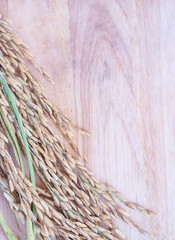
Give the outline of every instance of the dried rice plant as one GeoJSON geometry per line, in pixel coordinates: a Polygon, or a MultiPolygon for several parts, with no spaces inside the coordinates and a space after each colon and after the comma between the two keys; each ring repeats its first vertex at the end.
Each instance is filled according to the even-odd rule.
{"type": "MultiPolygon", "coordinates": [[[[46,78],[51,81],[47,73],[35,64],[26,44],[16,35],[9,25],[9,20],[0,16],[0,127],[0,186],[7,200],[17,219],[23,222],[27,221],[27,240],[34,240],[36,233],[40,239],[119,239],[124,238],[124,234],[119,230],[116,224],[120,220],[135,227],[143,234],[147,234],[147,232],[138,226],[121,206],[123,205],[149,215],[153,215],[153,212],[137,204],[129,202],[121,194],[111,187],[99,182],[87,168],[81,159],[87,161],[86,158],[77,147],[74,140],[74,127],[70,120],[61,112],[55,108],[44,93],[42,87],[26,65],[27,60],[46,78]],[[62,139],[55,134],[48,122],[48,117],[56,124],[62,135],[62,139]],[[28,161],[28,167],[30,175],[30,180],[26,177],[21,153],[24,154],[28,161]],[[34,170],[46,187],[42,189],[36,186],[34,170]],[[64,144],[66,139],[74,151],[75,156],[73,156],[64,144]],[[15,160],[10,156],[8,148],[9,144],[12,146],[15,154],[15,160]]],[[[18,238],[10,238],[8,233],[9,240],[18,238]]],[[[80,130],[84,135],[85,131],[80,130]]],[[[0,221],[2,225],[4,221],[0,221]]]]}

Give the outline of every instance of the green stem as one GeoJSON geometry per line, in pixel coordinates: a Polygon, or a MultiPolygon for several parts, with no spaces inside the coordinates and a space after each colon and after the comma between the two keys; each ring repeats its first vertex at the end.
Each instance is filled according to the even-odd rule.
{"type": "Polygon", "coordinates": [[[21,116],[16,105],[13,95],[4,77],[3,76],[2,72],[0,72],[0,81],[3,87],[3,90],[8,100],[12,107],[16,117],[20,131],[24,145],[28,162],[30,177],[32,183],[34,188],[36,189],[35,179],[33,167],[32,160],[28,143],[26,135],[22,121],[21,116]]]}
{"type": "Polygon", "coordinates": [[[1,122],[4,129],[8,138],[11,143],[13,147],[14,153],[17,160],[24,175],[25,177],[25,172],[22,158],[20,152],[20,150],[17,139],[14,132],[11,124],[8,119],[4,116],[1,110],[1,109],[0,107],[0,112],[1,122]]]}
{"type": "MultiPolygon", "coordinates": [[[[32,158],[31,156],[29,147],[25,131],[22,121],[21,116],[19,112],[14,99],[13,94],[10,89],[4,77],[2,72],[0,72],[0,82],[3,88],[3,90],[9,103],[11,104],[13,111],[16,117],[21,135],[23,142],[25,150],[28,163],[30,178],[31,181],[33,185],[34,189],[36,189],[35,178],[33,167],[32,158]]],[[[36,228],[34,224],[33,223],[33,229],[32,226],[31,218],[30,220],[28,216],[27,218],[27,234],[28,240],[32,240],[35,239],[36,232],[36,228]]],[[[34,215],[37,216],[37,214],[35,206],[33,204],[32,208],[34,215]]]]}
{"type": "MultiPolygon", "coordinates": [[[[25,177],[25,172],[23,163],[22,158],[20,153],[20,149],[14,132],[10,122],[5,117],[0,108],[0,115],[2,124],[7,136],[13,147],[13,148],[15,155],[16,158],[25,177]]],[[[27,239],[29,240],[33,240],[33,230],[32,223],[31,219],[27,216],[27,239]]]]}
{"type": "Polygon", "coordinates": [[[0,214],[0,223],[2,226],[5,233],[9,240],[18,240],[18,239],[9,227],[6,222],[2,215],[1,211],[0,214]]]}

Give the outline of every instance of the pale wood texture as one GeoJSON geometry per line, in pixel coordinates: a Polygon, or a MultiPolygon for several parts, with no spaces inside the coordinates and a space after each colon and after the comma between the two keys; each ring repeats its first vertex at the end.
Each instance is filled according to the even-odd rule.
{"type": "MultiPolygon", "coordinates": [[[[75,123],[91,132],[91,138],[78,136],[77,143],[89,159],[89,167],[101,181],[109,183],[123,193],[129,200],[137,202],[157,212],[158,218],[152,218],[130,211],[140,225],[154,234],[157,240],[175,240],[175,234],[175,112],[175,1],[171,0],[165,1],[153,0],[155,1],[125,0],[116,1],[110,0],[73,0],[69,1],[61,0],[10,0],[0,0],[0,12],[12,20],[15,28],[30,47],[36,62],[47,70],[56,84],[53,85],[39,76],[42,83],[51,100],[66,113],[75,123]]],[[[141,235],[135,230],[122,223],[118,223],[122,230],[126,233],[127,239],[131,240],[150,239],[141,235]]],[[[1,196],[1,209],[11,227],[20,235],[13,218],[5,201],[1,196]]],[[[2,229],[0,229],[0,239],[5,239],[2,229]]]]}

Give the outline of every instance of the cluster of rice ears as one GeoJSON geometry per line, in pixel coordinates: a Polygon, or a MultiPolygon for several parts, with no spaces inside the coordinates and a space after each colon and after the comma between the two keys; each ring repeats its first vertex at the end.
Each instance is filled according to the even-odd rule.
{"type": "MultiPolygon", "coordinates": [[[[136,228],[143,234],[149,234],[145,230],[140,227],[130,216],[124,208],[128,207],[149,215],[154,215],[152,211],[145,208],[135,203],[130,202],[120,193],[111,187],[99,182],[86,167],[84,162],[88,161],[75,144],[74,135],[75,128],[71,121],[59,110],[55,108],[44,93],[43,89],[36,78],[31,72],[25,64],[29,62],[46,78],[51,81],[49,75],[41,68],[35,64],[26,44],[19,38],[11,28],[9,20],[0,16],[0,186],[10,206],[18,221],[27,222],[27,239],[30,240],[36,239],[36,233],[40,239],[121,239],[125,237],[118,227],[118,221],[122,221],[136,228]],[[57,125],[61,138],[55,133],[48,122],[48,117],[57,125]],[[29,179],[26,176],[23,162],[22,153],[26,158],[28,163],[29,179]],[[35,179],[36,173],[46,187],[41,188],[36,186],[35,179]],[[66,140],[74,151],[74,157],[70,152],[70,150],[64,145],[66,140]],[[9,144],[13,148],[15,159],[10,155],[9,144]]],[[[1,213],[0,216],[0,222],[6,234],[9,239],[17,239],[5,222],[1,213]]],[[[86,131],[80,130],[81,134],[86,134],[86,131]]]]}

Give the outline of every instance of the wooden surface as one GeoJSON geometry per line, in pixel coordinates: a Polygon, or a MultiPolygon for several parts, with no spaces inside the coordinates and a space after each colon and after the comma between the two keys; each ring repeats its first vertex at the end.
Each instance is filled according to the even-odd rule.
{"type": "MultiPolygon", "coordinates": [[[[55,86],[40,78],[50,99],[68,115],[75,123],[91,132],[91,138],[78,136],[78,144],[89,159],[89,167],[101,181],[109,183],[124,194],[127,198],[153,210],[158,214],[158,218],[152,218],[130,211],[136,221],[142,226],[153,234],[157,240],[175,240],[175,234],[175,25],[175,1],[171,0],[163,1],[155,0],[149,1],[131,0],[72,0],[68,1],[62,0],[0,0],[0,12],[12,20],[15,28],[30,47],[36,62],[47,70],[55,82],[55,86]]],[[[136,230],[127,226],[123,223],[119,223],[120,228],[125,232],[128,240],[150,239],[140,235],[136,230]]],[[[1,199],[1,209],[11,227],[20,235],[15,224],[14,218],[2,196],[1,199]]],[[[6,239],[0,227],[0,239],[6,239]]]]}

